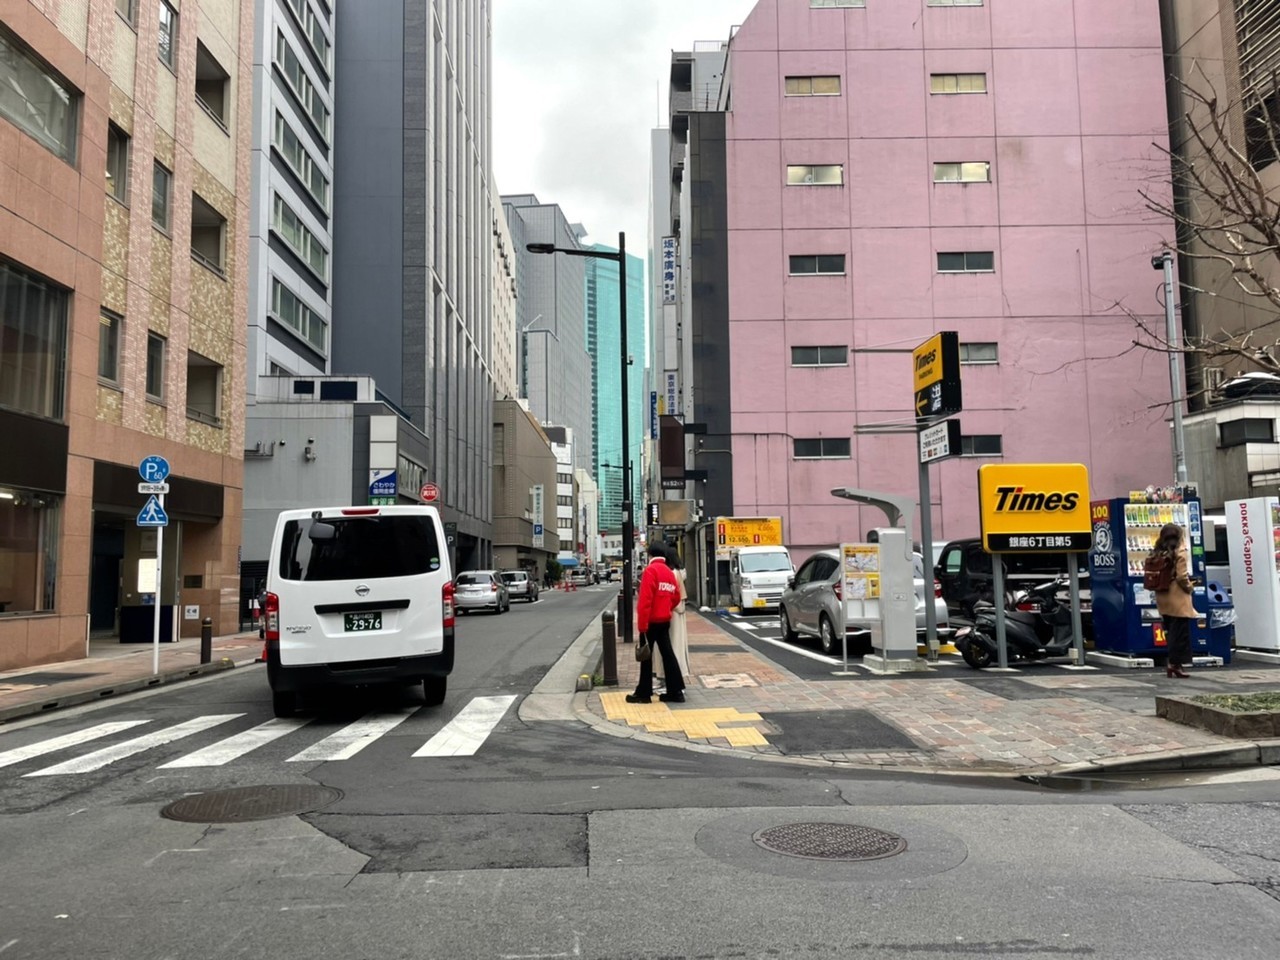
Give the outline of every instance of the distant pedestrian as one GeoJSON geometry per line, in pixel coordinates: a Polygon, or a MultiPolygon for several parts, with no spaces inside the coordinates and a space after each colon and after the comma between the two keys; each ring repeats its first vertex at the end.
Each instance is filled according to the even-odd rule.
{"type": "Polygon", "coordinates": [[[1196,582],[1189,575],[1189,561],[1183,528],[1177,524],[1169,523],[1162,527],[1152,554],[1167,559],[1174,564],[1172,581],[1167,590],[1156,592],[1156,606],[1162,618],[1167,644],[1168,655],[1166,669],[1166,676],[1185,678],[1190,677],[1181,667],[1191,664],[1190,628],[1197,615],[1192,602],[1193,588],[1196,582]]]}
{"type": "Polygon", "coordinates": [[[660,697],[661,701],[671,703],[684,702],[684,678],[671,644],[670,631],[673,611],[680,601],[679,581],[666,563],[664,545],[656,542],[650,544],[647,551],[650,557],[639,586],[636,610],[636,628],[640,634],[646,635],[653,651],[649,659],[641,661],[639,682],[634,693],[625,696],[628,703],[649,703],[653,693],[654,668],[653,658],[661,655],[667,690],[660,697]]]}

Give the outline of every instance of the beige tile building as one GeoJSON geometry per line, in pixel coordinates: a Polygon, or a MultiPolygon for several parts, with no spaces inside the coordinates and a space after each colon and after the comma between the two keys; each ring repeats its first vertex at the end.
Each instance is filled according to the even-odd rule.
{"type": "Polygon", "coordinates": [[[156,534],[135,524],[146,498],[137,492],[137,464],[146,455],[164,456],[172,467],[159,592],[166,634],[198,635],[201,617],[211,617],[216,634],[236,629],[239,610],[237,557],[242,499],[247,236],[254,6],[252,0],[0,0],[0,438],[0,670],[81,656],[89,634],[150,641],[155,585],[156,534]]]}

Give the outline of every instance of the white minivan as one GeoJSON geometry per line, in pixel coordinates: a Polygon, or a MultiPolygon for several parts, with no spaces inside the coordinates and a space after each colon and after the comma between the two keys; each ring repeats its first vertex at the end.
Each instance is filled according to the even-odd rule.
{"type": "Polygon", "coordinates": [[[743,611],[777,608],[788,581],[796,571],[786,547],[778,546],[750,546],[733,548],[730,558],[730,579],[731,601],[739,606],[743,611]]]}
{"type": "Polygon", "coordinates": [[[272,542],[264,608],[268,674],[275,716],[293,715],[300,694],[316,687],[421,681],[428,706],[443,703],[454,657],[454,592],[445,532],[437,509],[426,505],[403,506],[361,506],[284,510],[278,518],[272,542]]]}

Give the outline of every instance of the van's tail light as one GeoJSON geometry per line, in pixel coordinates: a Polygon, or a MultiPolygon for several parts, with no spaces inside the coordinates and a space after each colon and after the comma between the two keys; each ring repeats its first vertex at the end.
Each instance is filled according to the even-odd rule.
{"type": "Polygon", "coordinates": [[[933,585],[934,594],[935,598],[942,598],[943,595],[941,582],[935,579],[933,585]]]}
{"type": "Polygon", "coordinates": [[[838,601],[843,601],[842,590],[842,584],[840,580],[837,580],[833,585],[833,590],[838,601]]]}
{"type": "Polygon", "coordinates": [[[455,593],[454,582],[448,581],[443,585],[442,592],[443,627],[447,628],[451,628],[455,626],[455,604],[454,597],[455,593]]]}
{"type": "Polygon", "coordinates": [[[498,593],[498,585],[495,583],[491,583],[491,593],[498,593]]]}
{"type": "Polygon", "coordinates": [[[279,596],[268,591],[264,598],[263,608],[264,624],[264,639],[268,642],[278,642],[280,638],[279,627],[279,596]]]}

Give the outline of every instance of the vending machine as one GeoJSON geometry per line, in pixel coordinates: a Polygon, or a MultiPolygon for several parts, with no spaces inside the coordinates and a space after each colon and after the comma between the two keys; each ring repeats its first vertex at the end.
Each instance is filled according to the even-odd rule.
{"type": "Polygon", "coordinates": [[[1091,505],[1093,536],[1089,559],[1091,599],[1095,649],[1124,656],[1161,658],[1168,646],[1154,593],[1143,586],[1144,563],[1155,545],[1161,527],[1172,522],[1184,528],[1189,549],[1190,576],[1198,582],[1193,591],[1193,604],[1199,615],[1191,628],[1192,657],[1216,657],[1226,664],[1230,659],[1232,636],[1229,599],[1216,584],[1205,585],[1201,502],[1186,490],[1165,487],[1133,492],[1128,498],[1094,501],[1091,505]]]}
{"type": "Polygon", "coordinates": [[[1273,653],[1280,652],[1280,498],[1262,497],[1227,502],[1225,506],[1232,593],[1236,614],[1237,644],[1241,647],[1273,653]]]}

